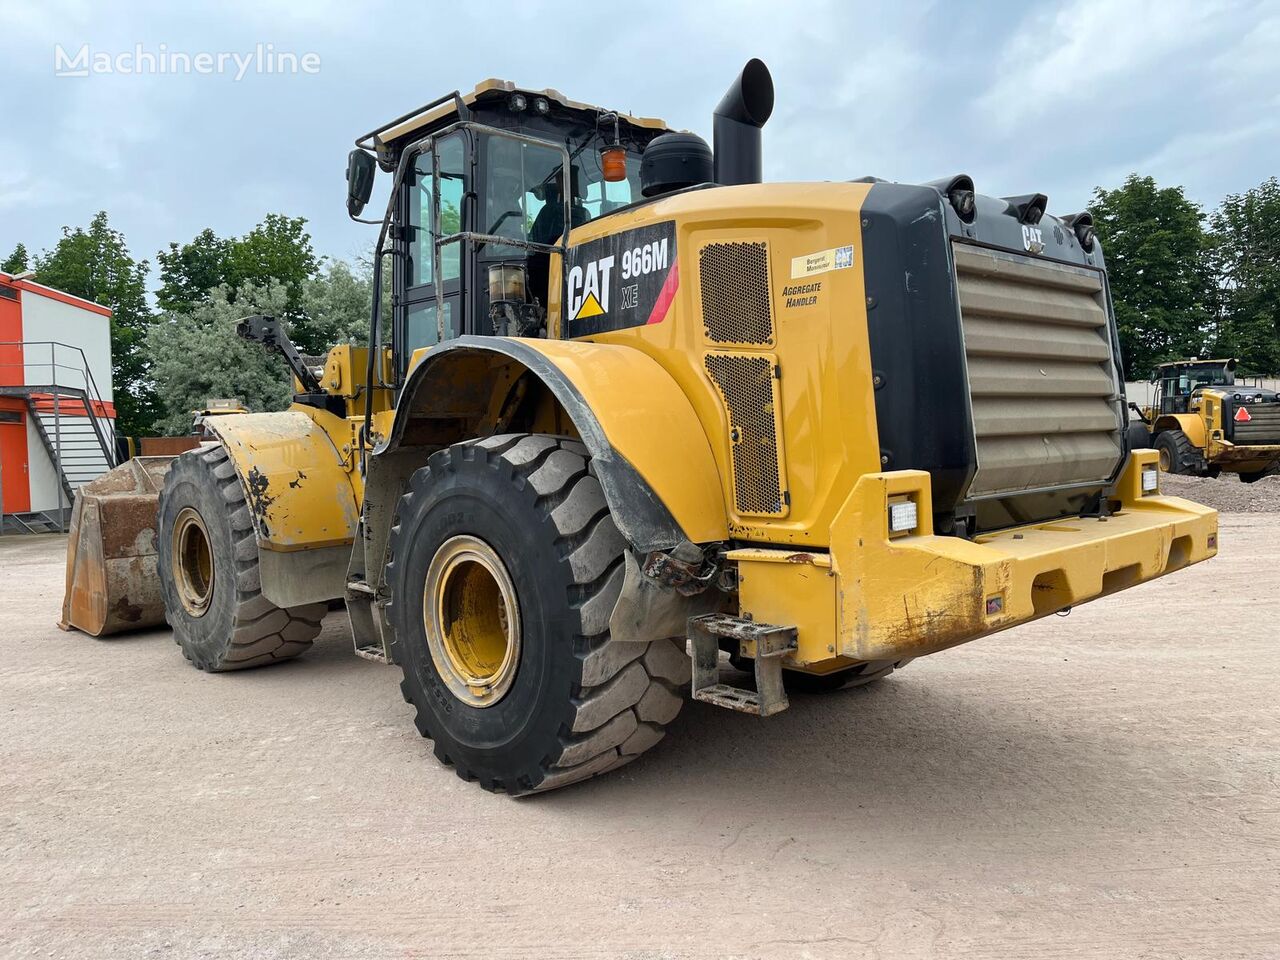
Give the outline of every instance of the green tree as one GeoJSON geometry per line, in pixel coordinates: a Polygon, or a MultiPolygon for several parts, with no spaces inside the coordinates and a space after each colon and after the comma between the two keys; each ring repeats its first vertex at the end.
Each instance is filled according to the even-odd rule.
{"type": "Polygon", "coordinates": [[[1240,358],[1242,367],[1252,372],[1280,373],[1280,183],[1273,177],[1242,194],[1227,196],[1209,219],[1216,241],[1212,257],[1219,277],[1220,314],[1214,352],[1240,358]]]}
{"type": "MultiPolygon", "coordinates": [[[[389,342],[390,331],[393,313],[392,308],[393,286],[393,256],[389,253],[385,253],[382,271],[381,328],[384,342],[389,342]]],[[[369,252],[357,258],[356,267],[368,280],[372,294],[375,261],[372,247],[369,252]]],[[[367,318],[362,331],[363,336],[367,340],[368,324],[367,318]]],[[[373,306],[369,303],[370,311],[373,306]]]]}
{"type": "Polygon", "coordinates": [[[1211,245],[1203,228],[1204,215],[1197,204],[1187,199],[1181,187],[1159,188],[1153,178],[1132,174],[1115,190],[1097,188],[1091,209],[1105,253],[1127,379],[1147,379],[1156,363],[1200,354],[1212,321],[1214,296],[1212,266],[1207,255],[1211,245]]]}
{"type": "Polygon", "coordinates": [[[236,398],[254,412],[285,409],[291,400],[292,383],[285,361],[259,344],[243,340],[235,334],[235,322],[250,312],[281,316],[289,299],[286,288],[276,281],[264,286],[245,282],[234,294],[225,284],[212,289],[208,298],[188,312],[166,312],[148,332],[146,345],[164,414],[157,424],[165,434],[177,435],[189,432],[193,413],[212,398],[236,398]]]}
{"type": "Polygon", "coordinates": [[[315,253],[305,218],[271,214],[242,237],[222,238],[207,228],[186,244],[171,243],[167,252],[158,253],[161,285],[157,293],[157,304],[163,311],[188,312],[209,299],[211,290],[223,284],[229,289],[232,303],[245,283],[261,287],[277,281],[286,289],[286,300],[280,314],[304,350],[321,353],[326,346],[321,331],[313,331],[303,305],[303,288],[316,275],[322,263],[315,253]]]}
{"type": "Polygon", "coordinates": [[[301,335],[296,324],[289,334],[303,353],[321,354],[337,343],[348,342],[362,344],[367,342],[373,286],[371,276],[356,274],[345,261],[328,261],[322,272],[303,284],[302,309],[305,319],[301,335]]]}
{"type": "Polygon", "coordinates": [[[271,214],[245,236],[231,241],[227,259],[229,278],[237,291],[244,282],[261,286],[276,281],[285,288],[287,299],[280,317],[293,323],[302,318],[302,289],[306,280],[316,274],[320,264],[313,248],[310,235],[305,228],[306,218],[271,214]]]}
{"type": "Polygon", "coordinates": [[[154,318],[147,302],[146,283],[149,267],[148,261],[135,261],[129,253],[124,236],[110,225],[104,210],[93,218],[88,229],[63,227],[63,236],[52,250],[37,258],[34,268],[40,283],[106,306],[113,310],[110,327],[114,400],[117,412],[117,429],[128,436],[149,433],[157,411],[154,391],[150,380],[147,359],[141,345],[154,318]]]}
{"type": "Polygon", "coordinates": [[[29,255],[27,249],[23,243],[19,242],[9,257],[0,264],[0,271],[11,275],[23,272],[29,268],[29,255]]]}
{"type": "Polygon", "coordinates": [[[156,294],[156,301],[159,308],[164,311],[189,312],[198,304],[208,299],[210,291],[223,284],[233,286],[235,278],[231,276],[229,258],[233,241],[219,237],[207,227],[190,242],[182,245],[171,243],[168,252],[161,251],[157,256],[161,285],[156,294]]]}

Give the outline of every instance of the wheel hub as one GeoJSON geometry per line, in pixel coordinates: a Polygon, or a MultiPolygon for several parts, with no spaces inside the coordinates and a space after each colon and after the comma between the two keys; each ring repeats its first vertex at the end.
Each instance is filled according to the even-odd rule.
{"type": "Polygon", "coordinates": [[[506,567],[491,546],[474,536],[458,535],[441,545],[428,568],[423,595],[423,620],[429,651],[438,673],[455,696],[468,705],[484,708],[494,705],[510,690],[519,664],[521,645],[520,615],[514,586],[506,567]]]}
{"type": "Polygon", "coordinates": [[[207,611],[213,594],[214,576],[214,561],[207,530],[201,515],[193,507],[186,507],[179,513],[175,522],[171,547],[173,578],[181,604],[192,617],[202,617],[207,611]]]}
{"type": "Polygon", "coordinates": [[[1159,469],[1163,472],[1170,472],[1171,468],[1171,460],[1169,451],[1162,447],[1159,450],[1159,469]]]}

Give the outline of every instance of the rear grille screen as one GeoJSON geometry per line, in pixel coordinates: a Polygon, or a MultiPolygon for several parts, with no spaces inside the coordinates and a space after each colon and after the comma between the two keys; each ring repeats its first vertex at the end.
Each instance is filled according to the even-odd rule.
{"type": "Polygon", "coordinates": [[[953,244],[977,450],[977,470],[968,496],[983,497],[1108,480],[1122,452],[1119,384],[1112,354],[1101,276],[1094,271],[964,244],[953,244]]]}
{"type": "Polygon", "coordinates": [[[772,345],[774,341],[767,243],[763,242],[716,242],[702,246],[699,255],[699,276],[703,324],[707,339],[716,344],[772,345]]]}
{"type": "Polygon", "coordinates": [[[1237,405],[1235,409],[1246,408],[1251,419],[1245,422],[1237,421],[1233,423],[1232,439],[1235,444],[1243,446],[1280,444],[1280,403],[1265,403],[1261,404],[1237,405]]]}
{"type": "Polygon", "coordinates": [[[735,506],[739,514],[762,516],[784,516],[788,511],[787,497],[781,482],[785,475],[780,440],[778,380],[775,375],[776,359],[768,354],[744,355],[714,353],[705,356],[705,369],[721,395],[728,416],[735,506]]]}

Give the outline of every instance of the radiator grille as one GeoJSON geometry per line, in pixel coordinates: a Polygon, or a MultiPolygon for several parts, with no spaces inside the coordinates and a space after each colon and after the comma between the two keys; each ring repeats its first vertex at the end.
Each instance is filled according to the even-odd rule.
{"type": "Polygon", "coordinates": [[[1234,409],[1242,407],[1248,410],[1251,420],[1244,422],[1234,421],[1232,439],[1235,444],[1247,446],[1280,444],[1280,403],[1271,403],[1239,405],[1234,409]]]}
{"type": "Polygon", "coordinates": [[[703,324],[707,339],[716,344],[772,345],[774,341],[767,243],[763,242],[716,242],[702,246],[699,255],[699,272],[703,324]]]}
{"type": "Polygon", "coordinates": [[[782,480],[785,475],[780,440],[778,380],[775,375],[776,359],[768,354],[740,355],[715,353],[705,356],[705,369],[721,395],[728,417],[733,476],[733,492],[737,513],[761,516],[784,516],[789,510],[782,480]]]}
{"type": "Polygon", "coordinates": [[[1116,466],[1121,453],[1118,380],[1113,359],[1100,275],[1094,271],[956,243],[954,252],[979,465],[968,496],[979,497],[1107,480],[1116,466]]]}

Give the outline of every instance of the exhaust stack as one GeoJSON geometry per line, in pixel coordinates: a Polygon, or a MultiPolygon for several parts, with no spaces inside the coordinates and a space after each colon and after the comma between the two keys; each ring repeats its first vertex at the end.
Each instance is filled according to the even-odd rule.
{"type": "Polygon", "coordinates": [[[762,182],[762,128],[771,115],[774,103],[774,87],[768,68],[761,60],[753,58],[746,65],[725,94],[713,113],[714,175],[715,182],[724,185],[762,182]]]}

